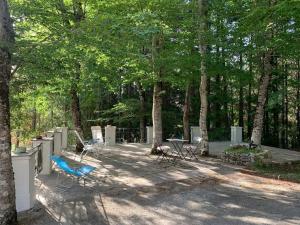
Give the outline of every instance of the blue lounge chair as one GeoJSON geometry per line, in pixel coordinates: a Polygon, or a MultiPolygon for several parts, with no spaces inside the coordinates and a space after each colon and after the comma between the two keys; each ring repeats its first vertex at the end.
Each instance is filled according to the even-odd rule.
{"type": "MultiPolygon", "coordinates": [[[[53,155],[51,158],[52,160],[56,165],[59,169],[68,175],[72,175],[71,176],[73,179],[75,177],[79,182],[79,179],[83,179],[85,186],[85,180],[89,174],[93,172],[96,168],[88,165],[82,165],[81,167],[77,168],[72,168],[61,156],[53,155]]],[[[69,188],[73,186],[73,184],[74,180],[72,179],[72,183],[71,186],[63,186],[61,187],[68,188],[69,188]]],[[[56,183],[58,187],[59,172],[57,178],[56,183]]]]}

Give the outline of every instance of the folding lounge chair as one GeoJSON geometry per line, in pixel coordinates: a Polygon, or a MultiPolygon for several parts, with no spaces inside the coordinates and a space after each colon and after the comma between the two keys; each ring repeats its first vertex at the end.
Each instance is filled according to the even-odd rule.
{"type": "Polygon", "coordinates": [[[74,132],[77,137],[83,146],[83,150],[80,155],[80,162],[82,161],[83,157],[87,155],[90,152],[94,152],[98,150],[96,145],[92,142],[84,141],[78,132],[79,131],[74,130],[74,132]]]}
{"type": "MultiPolygon", "coordinates": [[[[96,168],[88,165],[82,165],[82,166],[78,168],[74,168],[69,165],[61,156],[53,155],[51,158],[52,160],[60,170],[69,175],[72,177],[72,183],[70,186],[65,186],[61,185],[62,188],[67,188],[67,189],[72,187],[74,183],[74,179],[73,178],[77,178],[78,182],[81,179],[83,179],[85,186],[85,181],[88,175],[93,172],[96,168]]],[[[58,182],[60,173],[59,172],[56,181],[56,185],[58,188],[58,182]]]]}

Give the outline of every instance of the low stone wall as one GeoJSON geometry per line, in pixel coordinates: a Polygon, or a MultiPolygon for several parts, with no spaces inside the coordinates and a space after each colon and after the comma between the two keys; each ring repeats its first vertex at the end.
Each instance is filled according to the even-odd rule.
{"type": "Polygon", "coordinates": [[[271,159],[271,154],[268,150],[264,150],[258,153],[242,153],[226,152],[225,150],[223,157],[222,156],[223,161],[233,164],[238,165],[245,166],[250,165],[250,164],[255,162],[262,163],[266,162],[271,159]]]}
{"type": "Polygon", "coordinates": [[[254,155],[251,153],[240,153],[224,152],[223,159],[223,161],[233,164],[237,165],[241,165],[245,166],[250,164],[254,162],[254,155]]]}

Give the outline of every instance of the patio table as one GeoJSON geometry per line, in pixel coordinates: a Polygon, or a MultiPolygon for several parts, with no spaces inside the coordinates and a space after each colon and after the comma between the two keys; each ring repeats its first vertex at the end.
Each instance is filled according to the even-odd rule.
{"type": "MultiPolygon", "coordinates": [[[[173,139],[168,139],[166,140],[173,144],[173,151],[171,152],[174,152],[180,159],[184,159],[184,160],[186,159],[186,155],[184,153],[184,143],[188,143],[189,141],[190,140],[179,139],[175,139],[171,138],[173,139]]],[[[174,164],[176,161],[176,157],[174,157],[174,164]]]]}

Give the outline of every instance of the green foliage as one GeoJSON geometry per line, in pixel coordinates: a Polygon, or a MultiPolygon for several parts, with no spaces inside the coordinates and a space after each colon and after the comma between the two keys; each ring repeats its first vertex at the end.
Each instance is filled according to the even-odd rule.
{"type": "MultiPolygon", "coordinates": [[[[16,36],[16,45],[13,56],[15,72],[11,84],[12,128],[24,130],[31,136],[34,111],[39,119],[36,129],[36,133],[64,123],[72,126],[70,89],[75,86],[80,102],[83,126],[87,128],[91,125],[90,121],[102,125],[113,123],[117,125],[138,127],[139,119],[144,116],[148,125],[151,125],[151,117],[152,89],[154,82],[162,81],[164,90],[163,123],[165,137],[173,134],[182,135],[182,110],[186,84],[191,83],[193,87],[191,102],[190,125],[198,125],[200,104],[198,89],[200,73],[199,67],[201,59],[198,50],[198,20],[197,1],[171,0],[147,0],[82,1],[84,16],[78,23],[72,0],[55,0],[51,1],[39,0],[11,0],[10,5],[11,13],[13,17],[16,36]],[[145,113],[140,112],[139,90],[145,94],[145,113]],[[157,49],[153,44],[153,40],[158,37],[162,39],[162,45],[157,49]]],[[[274,71],[270,87],[265,120],[269,122],[263,140],[273,145],[284,145],[273,140],[271,133],[278,134],[287,129],[288,136],[287,147],[298,147],[296,113],[299,102],[297,91],[300,85],[297,79],[297,62],[300,58],[299,1],[282,0],[273,5],[269,5],[269,1],[226,1],[214,0],[209,2],[209,30],[207,37],[209,48],[208,61],[209,85],[209,115],[208,119],[210,140],[221,140],[228,139],[230,126],[239,123],[239,111],[243,110],[244,131],[251,129],[256,102],[259,79],[262,73],[262,55],[268,48],[274,51],[274,71]],[[284,111],[282,107],[284,101],[288,101],[288,125],[283,124],[284,111]],[[270,40],[265,37],[270,30],[273,36],[270,40]],[[280,116],[280,124],[272,119],[280,116]],[[243,109],[238,106],[242,97],[243,109]],[[287,89],[284,84],[287,79],[287,89]]]]}

